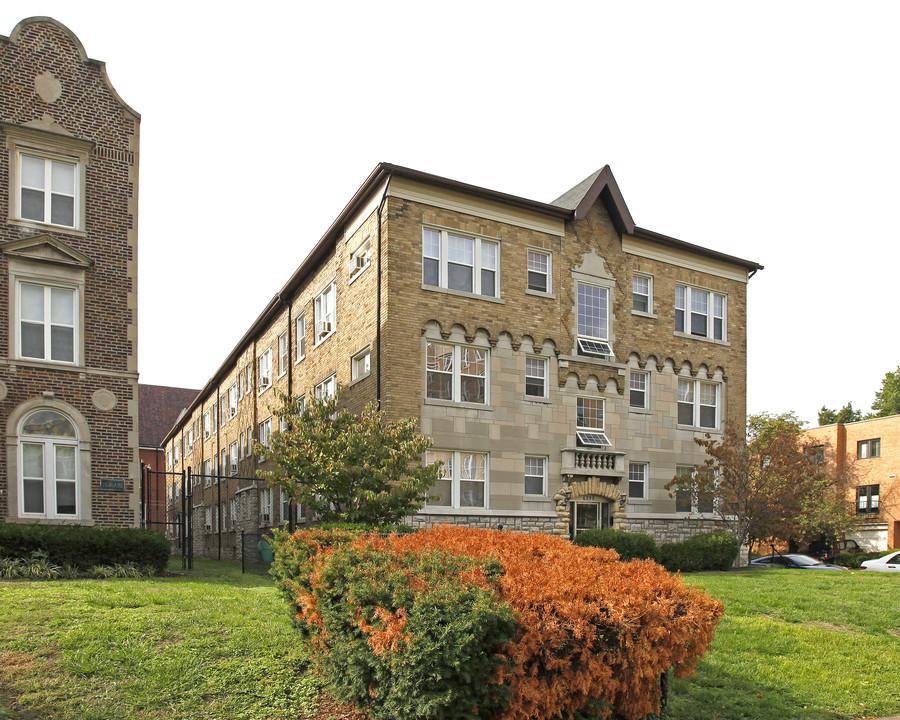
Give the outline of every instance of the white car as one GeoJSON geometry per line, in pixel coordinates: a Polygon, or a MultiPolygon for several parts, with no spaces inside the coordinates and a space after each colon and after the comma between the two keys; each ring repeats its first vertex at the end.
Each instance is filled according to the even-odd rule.
{"type": "Polygon", "coordinates": [[[893,572],[900,572],[900,551],[895,550],[879,558],[865,561],[860,564],[860,569],[872,571],[893,572]]]}

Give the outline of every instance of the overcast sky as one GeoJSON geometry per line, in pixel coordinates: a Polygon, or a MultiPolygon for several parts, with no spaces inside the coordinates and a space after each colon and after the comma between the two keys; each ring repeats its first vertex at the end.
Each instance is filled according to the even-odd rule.
{"type": "Polygon", "coordinates": [[[900,195],[898,91],[900,4],[884,2],[678,2],[371,2],[143,3],[4,0],[0,7],[0,34],[8,35],[25,16],[50,15],[69,27],[81,40],[89,56],[106,62],[109,77],[123,99],[142,115],[139,244],[139,367],[143,383],[201,388],[375,166],[386,161],[547,203],[606,163],[611,166],[635,222],[642,227],[765,265],[749,284],[748,411],[794,412],[813,425],[821,405],[868,409],[885,373],[900,365],[900,335],[897,328],[898,231],[895,213],[900,195]]]}

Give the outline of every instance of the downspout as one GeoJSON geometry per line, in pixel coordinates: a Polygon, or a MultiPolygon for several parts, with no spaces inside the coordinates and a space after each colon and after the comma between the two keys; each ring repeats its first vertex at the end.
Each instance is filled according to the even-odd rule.
{"type": "Polygon", "coordinates": [[[393,172],[391,171],[388,176],[382,198],[378,208],[377,227],[377,283],[376,306],[376,408],[381,411],[382,386],[381,369],[381,317],[382,295],[382,211],[385,204],[393,172]]]}

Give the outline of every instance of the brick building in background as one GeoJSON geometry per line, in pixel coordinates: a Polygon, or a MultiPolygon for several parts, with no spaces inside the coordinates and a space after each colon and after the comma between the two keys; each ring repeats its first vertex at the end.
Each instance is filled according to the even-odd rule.
{"type": "Polygon", "coordinates": [[[161,524],[166,522],[166,489],[164,477],[154,473],[165,470],[165,454],[163,442],[168,432],[200,392],[196,390],[144,384],[138,385],[140,411],[139,428],[140,459],[142,478],[146,478],[141,487],[141,525],[153,529],[161,529],[161,524]],[[153,472],[144,475],[145,468],[153,472]]]}
{"type": "Polygon", "coordinates": [[[123,102],[109,82],[102,62],[89,59],[75,34],[51,18],[37,17],[20,21],[8,38],[0,37],[0,357],[0,422],[6,433],[0,456],[0,522],[58,522],[118,526],[135,526],[138,512],[137,275],[137,231],[139,115],[123,102]]]}
{"type": "MultiPolygon", "coordinates": [[[[258,317],[166,439],[167,470],[197,475],[192,498],[196,548],[233,548],[239,529],[279,525],[293,509],[278,491],[252,482],[261,463],[251,447],[279,429],[272,414],[277,390],[308,397],[330,395],[341,387],[343,403],[353,411],[376,399],[390,418],[415,417],[435,445],[426,460],[444,460],[445,475],[432,492],[440,495],[410,521],[415,525],[445,522],[571,535],[586,528],[608,525],[648,532],[663,540],[678,539],[713,527],[712,508],[692,507],[689,498],[671,497],[664,486],[684,466],[704,460],[694,438],[722,432],[726,422],[745,423],[747,282],[760,265],[636,227],[609,168],[601,169],[552,203],[537,202],[388,164],[379,164],[302,264],[258,317]]],[[[176,484],[170,490],[173,507],[181,507],[176,484]]]]}
{"type": "Polygon", "coordinates": [[[851,478],[848,501],[853,504],[859,523],[847,537],[856,540],[866,551],[885,551],[900,546],[900,449],[900,414],[844,424],[840,423],[823,426],[804,431],[805,438],[818,450],[818,455],[840,475],[846,475],[851,478]]]}

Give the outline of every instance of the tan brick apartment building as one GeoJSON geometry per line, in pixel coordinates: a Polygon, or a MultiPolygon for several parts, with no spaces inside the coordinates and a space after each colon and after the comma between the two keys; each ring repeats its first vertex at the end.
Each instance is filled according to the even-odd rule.
{"type": "MultiPolygon", "coordinates": [[[[250,443],[278,430],[271,422],[276,390],[311,396],[342,390],[344,403],[353,410],[376,398],[390,417],[414,416],[435,445],[428,458],[444,460],[445,477],[434,490],[441,495],[411,520],[414,524],[446,522],[565,534],[605,523],[675,539],[709,527],[713,516],[672,497],[664,487],[680,467],[703,460],[693,438],[722,431],[726,421],[744,423],[746,382],[746,287],[760,265],[636,227],[608,166],[551,203],[537,202],[388,164],[378,165],[293,276],[282,287],[208,383],[166,442],[169,469],[253,478],[259,465],[250,443]]],[[[287,508],[276,489],[255,490],[250,481],[201,481],[194,496],[195,532],[228,533],[247,523],[280,524],[287,508]]]]}
{"type": "Polygon", "coordinates": [[[68,523],[126,526],[136,525],[138,505],[137,284],[137,219],[139,115],[124,103],[107,80],[104,63],[89,59],[73,32],[51,18],[35,17],[20,21],[8,38],[0,36],[0,366],[0,422],[6,433],[0,454],[0,521],[68,523]]]}
{"type": "Polygon", "coordinates": [[[861,547],[875,552],[895,548],[900,544],[900,482],[897,477],[900,472],[900,414],[844,424],[838,423],[810,429],[804,432],[807,438],[819,452],[821,457],[840,475],[849,475],[852,479],[852,486],[848,492],[848,501],[852,503],[860,522],[847,537],[857,540],[861,547]]]}

